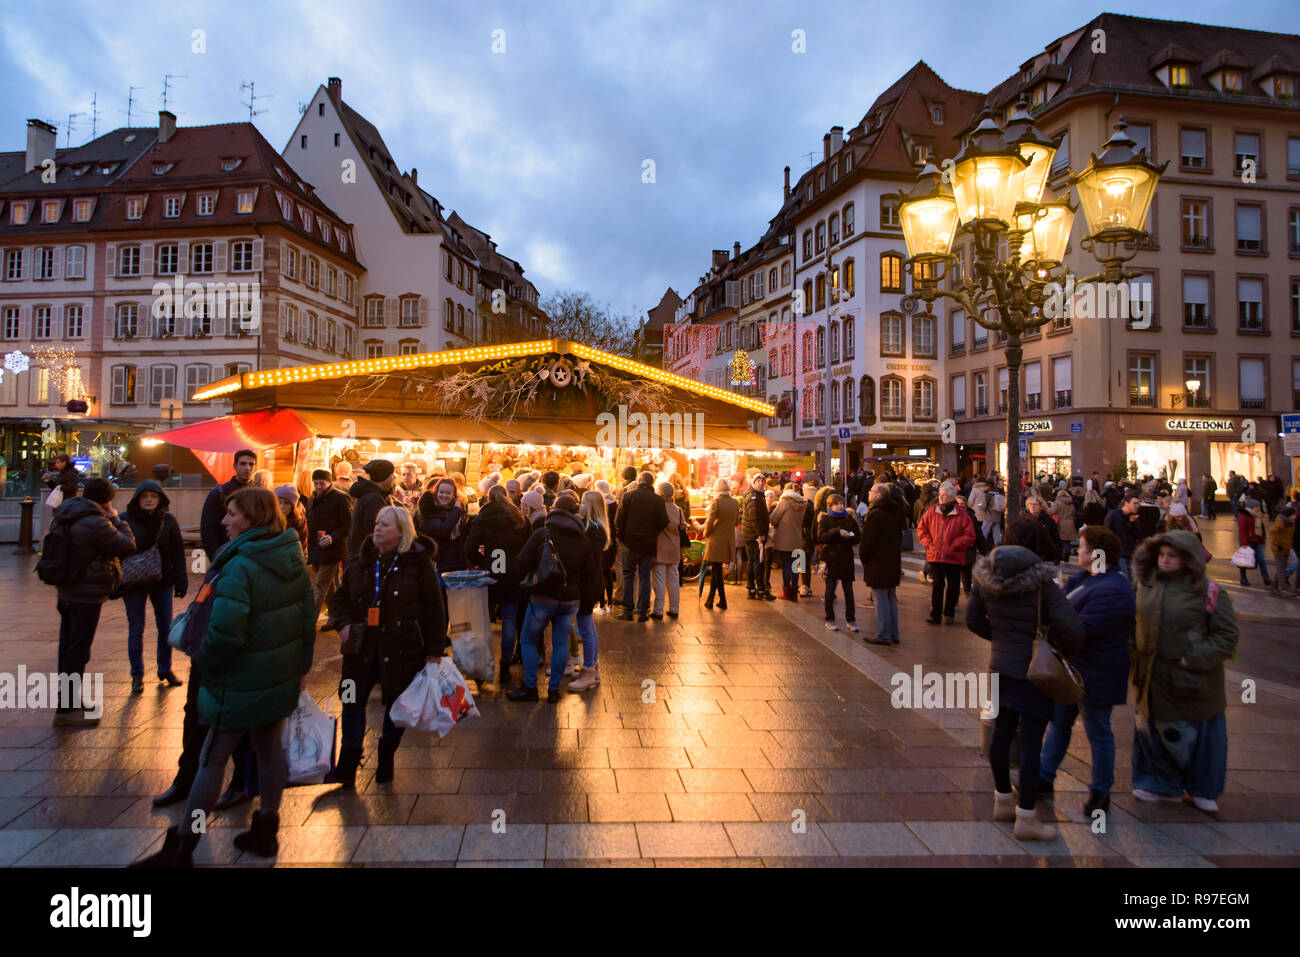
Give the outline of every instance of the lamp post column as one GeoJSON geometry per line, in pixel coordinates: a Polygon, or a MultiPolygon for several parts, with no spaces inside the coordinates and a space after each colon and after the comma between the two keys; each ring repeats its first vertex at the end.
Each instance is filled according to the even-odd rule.
{"type": "Polygon", "coordinates": [[[1020,480],[1021,466],[1019,448],[1019,381],[1018,377],[1023,355],[1019,331],[1009,331],[1005,351],[1008,379],[1006,420],[1007,434],[1006,477],[1006,502],[1005,519],[1008,526],[1019,517],[1021,503],[1020,480]]]}

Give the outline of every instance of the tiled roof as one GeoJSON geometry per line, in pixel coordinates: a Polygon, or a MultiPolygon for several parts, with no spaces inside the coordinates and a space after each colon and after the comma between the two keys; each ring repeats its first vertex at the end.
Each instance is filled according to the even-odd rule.
{"type": "Polygon", "coordinates": [[[43,182],[40,166],[24,174],[26,151],[2,155],[15,157],[12,175],[6,175],[0,165],[0,187],[7,193],[32,193],[67,194],[71,191],[80,192],[100,189],[118,180],[157,138],[157,128],[137,128],[114,129],[78,147],[55,149],[56,175],[54,184],[43,182]],[[101,171],[105,164],[111,165],[110,173],[101,171]],[[85,171],[75,176],[84,166],[85,171]]]}

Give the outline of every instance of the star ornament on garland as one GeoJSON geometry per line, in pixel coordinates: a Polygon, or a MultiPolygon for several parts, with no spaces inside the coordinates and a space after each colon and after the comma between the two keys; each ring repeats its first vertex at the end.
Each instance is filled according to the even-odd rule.
{"type": "Polygon", "coordinates": [[[27,371],[30,365],[30,359],[23,353],[19,349],[5,355],[4,364],[5,368],[16,373],[27,371]]]}

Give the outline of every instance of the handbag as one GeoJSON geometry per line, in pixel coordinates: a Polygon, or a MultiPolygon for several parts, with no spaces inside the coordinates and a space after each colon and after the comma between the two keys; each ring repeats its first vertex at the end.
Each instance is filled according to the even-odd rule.
{"type": "Polygon", "coordinates": [[[214,585],[219,577],[219,569],[210,569],[196,597],[185,611],[174,618],[168,632],[168,645],[192,657],[197,651],[206,633],[211,613],[212,605],[211,597],[214,585]]]}
{"type": "Polygon", "coordinates": [[[680,547],[684,550],[690,548],[691,540],[685,527],[681,527],[679,530],[679,535],[680,547]]]}
{"type": "Polygon", "coordinates": [[[1027,675],[1027,680],[1057,704],[1077,704],[1083,699],[1084,687],[1082,676],[1051,643],[1049,638],[1050,626],[1044,628],[1041,618],[1042,592],[1037,595],[1037,623],[1032,656],[1027,675]]]}
{"type": "Polygon", "coordinates": [[[1230,561],[1232,565],[1245,569],[1251,569],[1256,567],[1256,556],[1253,548],[1246,546],[1242,546],[1232,554],[1230,561]]]}
{"type": "Polygon", "coordinates": [[[549,529],[545,529],[537,567],[522,577],[521,586],[525,588],[536,588],[544,584],[554,576],[559,575],[563,583],[567,583],[567,573],[550,538],[549,529]]]}
{"type": "Polygon", "coordinates": [[[148,586],[160,582],[163,577],[160,551],[156,542],[150,548],[122,560],[122,588],[135,588],[148,586]]]}

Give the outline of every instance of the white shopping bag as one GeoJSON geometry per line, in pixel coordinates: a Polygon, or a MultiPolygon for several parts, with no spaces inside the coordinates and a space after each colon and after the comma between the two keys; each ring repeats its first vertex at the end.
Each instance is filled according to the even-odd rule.
{"type": "Polygon", "coordinates": [[[389,716],[396,726],[423,731],[435,731],[442,737],[463,718],[480,716],[464,679],[450,658],[442,657],[435,663],[427,663],[408,687],[391,706],[389,716]]]}
{"type": "Polygon", "coordinates": [[[290,786],[320,784],[333,765],[333,760],[336,720],[326,715],[308,692],[302,691],[297,707],[285,724],[282,739],[288,767],[286,783],[290,786]]]}
{"type": "Polygon", "coordinates": [[[448,627],[454,663],[463,675],[485,683],[493,682],[497,679],[489,609],[487,587],[451,589],[446,592],[448,617],[448,627]]]}

